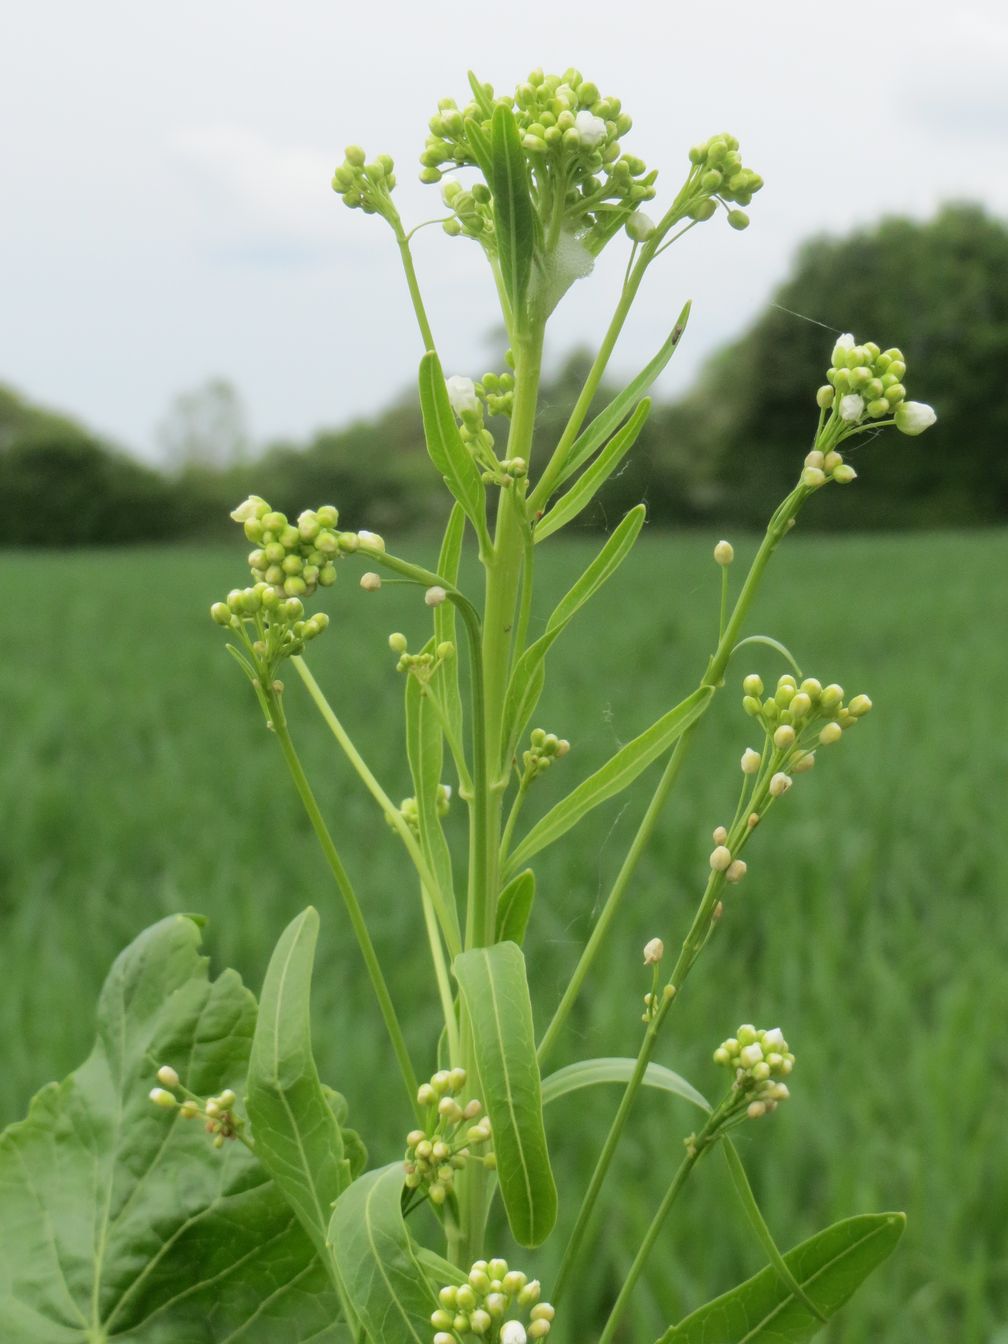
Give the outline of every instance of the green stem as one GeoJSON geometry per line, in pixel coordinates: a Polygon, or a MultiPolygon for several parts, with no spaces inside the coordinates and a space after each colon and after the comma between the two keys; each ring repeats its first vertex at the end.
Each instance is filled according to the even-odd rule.
{"type": "Polygon", "coordinates": [[[630,1267],[597,1344],[611,1344],[618,1325],[662,1227],[675,1201],[700,1158],[711,1144],[716,1123],[713,1115],[699,1135],[694,1138],[652,1220],[630,1267]]]}
{"type": "Polygon", "coordinates": [[[423,1112],[417,1101],[418,1083],[389,991],[361,909],[352,885],[334,844],[290,736],[282,706],[276,693],[271,691],[269,697],[271,721],[296,788],[342,897],[376,997],[409,1098],[409,1103],[419,1122],[423,1120],[423,1112]]]}
{"type": "Polygon", "coordinates": [[[527,775],[523,773],[518,786],[503,832],[500,844],[499,861],[502,870],[506,862],[514,829],[528,790],[530,781],[527,775]]]}
{"type": "MultiPolygon", "coordinates": [[[[538,1056],[541,1067],[552,1050],[609,931],[641,858],[651,838],[663,807],[677,779],[697,724],[693,723],[679,739],[674,748],[592,932],[551,1021],[539,1044],[538,1056]]],[[[735,647],[738,634],[757,591],[761,577],[778,543],[790,528],[790,523],[810,491],[798,485],[775,512],[728,621],[724,627],[701,684],[716,688],[721,684],[727,664],[735,647]]]]}
{"type": "Polygon", "coordinates": [[[454,1000],[435,914],[432,905],[421,884],[421,903],[444,1020],[450,1059],[453,1063],[460,1058],[460,1046],[454,1000]]]}
{"type": "Polygon", "coordinates": [[[434,903],[445,940],[450,952],[454,956],[461,948],[457,914],[453,903],[446,900],[438,882],[431,872],[417,841],[401,813],[381,786],[361,756],[302,658],[296,654],[291,660],[323,719],[368,790],[378,803],[388,821],[398,833],[415,867],[423,886],[434,903]]]}
{"type": "Polygon", "coordinates": [[[644,1077],[656,1044],[658,1032],[671,1003],[671,997],[665,996],[662,1000],[654,1018],[648,1023],[631,1078],[628,1083],[598,1159],[567,1244],[556,1280],[550,1295],[550,1302],[557,1305],[580,1252],[591,1215],[636,1095],[644,1077]]]}
{"type": "Polygon", "coordinates": [[[426,351],[431,352],[435,350],[435,345],[419,286],[408,238],[403,229],[400,221],[396,218],[393,227],[413,307],[426,351]]]}
{"type": "Polygon", "coordinates": [[[687,729],[673,748],[655,792],[648,806],[591,934],[552,1018],[538,1046],[538,1061],[541,1069],[554,1047],[599,951],[609,932],[644,851],[649,843],[664,805],[677,780],[684,761],[690,733],[687,729]]]}
{"type": "Polygon", "coordinates": [[[421,692],[435,713],[440,723],[455,765],[460,788],[465,795],[472,796],[473,782],[466,763],[462,746],[442,702],[437,694],[430,685],[424,685],[421,692]]]}

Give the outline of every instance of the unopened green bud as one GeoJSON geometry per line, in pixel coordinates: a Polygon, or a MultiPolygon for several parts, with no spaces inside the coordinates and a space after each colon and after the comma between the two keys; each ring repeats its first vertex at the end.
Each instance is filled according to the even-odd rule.
{"type": "Polygon", "coordinates": [[[178,1106],[178,1102],[175,1096],[171,1092],[159,1087],[152,1089],[149,1093],[149,1098],[155,1105],[167,1109],[173,1109],[178,1106]]]}
{"type": "Polygon", "coordinates": [[[231,619],[231,612],[226,603],[217,601],[211,605],[210,612],[211,616],[214,622],[222,626],[229,626],[231,619]]]}
{"type": "Polygon", "coordinates": [[[869,712],[872,707],[872,702],[868,696],[863,694],[858,694],[850,702],[848,706],[849,713],[856,718],[861,717],[869,712]]]}
{"type": "Polygon", "coordinates": [[[817,405],[823,409],[827,409],[832,406],[835,394],[834,387],[828,383],[819,388],[816,394],[817,405]]]}
{"type": "Polygon", "coordinates": [[[737,209],[733,209],[727,213],[727,221],[732,228],[739,231],[745,230],[749,225],[750,221],[749,217],[743,210],[737,209]]]}
{"type": "Polygon", "coordinates": [[[405,652],[408,646],[408,642],[406,636],[400,632],[394,632],[388,636],[388,644],[391,651],[398,654],[405,652]]]}
{"type": "Polygon", "coordinates": [[[721,540],[716,545],[713,552],[714,558],[718,565],[725,567],[732,563],[734,556],[734,549],[730,542],[726,540],[721,540]]]}

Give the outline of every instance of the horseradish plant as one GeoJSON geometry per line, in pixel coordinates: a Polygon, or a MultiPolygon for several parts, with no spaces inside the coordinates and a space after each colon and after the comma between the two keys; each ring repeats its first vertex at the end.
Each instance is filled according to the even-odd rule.
{"type": "MultiPolygon", "coordinates": [[[[365,1341],[394,1344],[573,1339],[578,1276],[592,1276],[592,1215],[614,1193],[607,1179],[629,1118],[649,1088],[687,1098],[702,1114],[674,1158],[654,1157],[654,1216],[596,1330],[602,1344],[616,1339],[674,1201],[700,1162],[720,1148],[767,1257],[762,1272],[665,1330],[664,1344],[810,1338],[900,1238],[902,1216],[873,1213],[841,1221],[782,1256],[756,1204],[731,1137],[736,1126],[764,1123],[789,1095],[795,1059],[780,1028],[742,1024],[713,1052],[726,1086],[714,1104],[654,1058],[688,977],[723,920],[753,916],[734,909],[750,846],[793,787],[817,787],[808,774],[872,709],[868,697],[790,670],[770,687],[752,673],[740,685],[750,732],[737,800],[717,829],[693,916],[675,955],[655,936],[643,947],[643,1012],[626,1015],[627,1057],[588,1060],[550,1071],[570,1013],[598,962],[698,727],[724,685],[767,565],[813,493],[855,481],[845,446],[888,425],[917,435],[935,419],[929,407],[906,400],[904,355],[844,334],[834,345],[807,451],[796,447],[796,484],[774,513],[747,576],[733,585],[731,544],[714,547],[721,578],[719,637],[695,688],[528,826],[523,806],[546,770],[577,774],[569,743],[534,720],[554,642],[630,553],[644,522],[643,505],[628,512],[541,628],[533,618],[538,553],[584,511],[630,451],[649,412],[648,390],[678,347],[690,309],[685,305],[660,352],[605,408],[593,409],[611,355],[643,280],[674,241],[707,220],[745,229],[749,204],[763,185],[728,134],[692,148],[684,181],[669,204],[655,209],[657,174],[622,146],[632,122],[617,101],[570,69],[560,77],[535,71],[508,97],[471,77],[470,102],[440,101],[421,160],[423,181],[439,185],[445,233],[481,250],[491,271],[509,341],[505,368],[481,375],[442,369],[397,205],[393,160],[350,147],[332,182],[345,204],[381,218],[396,241],[422,342],[418,389],[428,452],[451,497],[438,563],[428,570],[326,503],[290,518],[253,496],[232,513],[250,545],[251,580],[211,608],[252,690],[320,843],[365,965],[402,1084],[402,1147],[396,1159],[371,1170],[342,1098],[320,1082],[311,1051],[307,1005],[318,917],[308,908],[281,935],[257,1005],[232,971],[211,982],[198,952],[198,920],[178,915],[149,929],[117,961],[101,998],[96,1048],[77,1073],[43,1091],[0,1146],[5,1209],[0,1304],[3,1338],[22,1341],[365,1341]],[[420,1059],[408,1050],[394,993],[338,847],[297,755],[284,686],[295,675],[373,800],[415,874],[417,935],[426,941],[443,1027],[420,1059]],[[305,660],[328,623],[319,592],[353,569],[374,602],[388,576],[416,590],[415,634],[388,637],[405,696],[405,746],[414,794],[397,806],[356,747],[305,660]],[[540,1004],[537,1040],[522,948],[535,907],[535,860],[653,765],[661,773],[560,1002],[540,1004]],[[535,461],[533,440],[546,322],[565,292],[610,245],[630,251],[615,310],[560,439],[535,461]],[[535,1252],[556,1230],[557,1201],[542,1111],[556,1097],[599,1083],[620,1084],[623,1093],[581,1189],[566,1189],[559,1269],[540,1283],[535,1252]],[[449,850],[442,819],[449,806],[468,812],[466,861],[449,850]],[[467,545],[482,565],[482,593],[459,577],[467,545]],[[503,1220],[487,1218],[498,1198],[516,1247],[502,1245],[503,1220]]],[[[711,1023],[712,1045],[732,1024],[711,1023]]]]}

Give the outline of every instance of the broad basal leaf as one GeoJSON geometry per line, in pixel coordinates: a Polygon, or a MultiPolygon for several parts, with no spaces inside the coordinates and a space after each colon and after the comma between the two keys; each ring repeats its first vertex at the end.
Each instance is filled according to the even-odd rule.
{"type": "Polygon", "coordinates": [[[27,1117],[0,1135],[0,1340],[14,1344],[224,1344],[336,1344],[350,1338],[337,1324],[338,1304],[313,1247],[284,1198],[254,1156],[237,1140],[216,1151],[200,1123],[156,1107],[147,1099],[157,1066],[168,1062],[200,1096],[243,1087],[256,1013],[254,999],[231,970],[210,982],[196,921],[175,915],[146,930],[114,963],[98,1004],[96,1045],[85,1063],[61,1083],[48,1085],[35,1097],[27,1117]]]}
{"type": "MultiPolygon", "coordinates": [[[[658,1344],[803,1344],[823,1328],[823,1323],[787,1290],[774,1267],[767,1267],[754,1277],[697,1310],[662,1336],[658,1344]]],[[[905,1227],[905,1216],[899,1213],[860,1215],[837,1223],[807,1240],[784,1256],[785,1264],[811,1300],[827,1318],[835,1314],[873,1270],[892,1252],[905,1227]]]]}
{"type": "Polygon", "coordinates": [[[511,1230],[517,1241],[525,1247],[538,1246],[553,1228],[557,1209],[556,1189],[550,1165],[543,1122],[541,1091],[524,957],[515,943],[506,942],[465,952],[455,959],[453,966],[471,1023],[482,1098],[491,1122],[500,1189],[511,1230]]]}
{"type": "Polygon", "coordinates": [[[249,1063],[245,1104],[253,1127],[256,1155],[283,1192],[323,1259],[327,1259],[326,1240],[332,1204],[351,1179],[340,1126],[320,1083],[311,1045],[310,1008],[311,978],[319,924],[317,912],[310,906],[281,935],[267,969],[249,1063]]]}
{"type": "Polygon", "coordinates": [[[340,1196],[333,1211],[329,1233],[334,1255],[347,1296],[371,1344],[430,1344],[433,1333],[429,1317],[438,1304],[435,1294],[413,1248],[400,1210],[404,1171],[401,1162],[364,1174],[340,1196]]]}

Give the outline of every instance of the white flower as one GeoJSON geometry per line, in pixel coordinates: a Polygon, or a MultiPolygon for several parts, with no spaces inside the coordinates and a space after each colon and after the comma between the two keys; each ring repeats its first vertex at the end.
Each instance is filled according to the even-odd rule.
{"type": "Polygon", "coordinates": [[[894,415],[896,426],[901,432],[913,436],[920,434],[936,422],[937,416],[931,405],[910,401],[898,403],[894,415]]]}
{"type": "Polygon", "coordinates": [[[786,1048],[786,1043],[780,1028],[773,1028],[767,1030],[764,1034],[763,1041],[763,1045],[770,1048],[779,1047],[786,1048]]]}
{"type": "Polygon", "coordinates": [[[645,242],[653,233],[656,226],[651,217],[641,210],[637,210],[630,215],[626,221],[625,228],[628,235],[634,242],[645,242]]]}
{"type": "Polygon", "coordinates": [[[467,377],[459,375],[455,375],[446,379],[446,385],[451,406],[456,415],[461,417],[464,411],[476,411],[478,403],[473,380],[467,377]]]}
{"type": "Polygon", "coordinates": [[[603,119],[586,110],[577,112],[574,122],[574,128],[577,132],[582,146],[588,148],[595,148],[605,140],[607,133],[606,123],[603,119]]]}
{"type": "Polygon", "coordinates": [[[511,1320],[503,1324],[500,1331],[500,1344],[527,1344],[527,1335],[524,1327],[519,1321],[511,1320]]]}
{"type": "Polygon", "coordinates": [[[842,420],[849,422],[856,422],[863,412],[865,403],[862,397],[856,393],[851,393],[841,397],[839,405],[839,413],[842,420]]]}
{"type": "Polygon", "coordinates": [[[756,773],[760,767],[762,758],[758,752],[751,748],[746,748],[741,758],[741,768],[743,773],[748,775],[756,773]]]}
{"type": "Polygon", "coordinates": [[[257,517],[259,508],[263,502],[258,496],[250,496],[232,511],[229,516],[236,522],[243,523],[257,517]]]}
{"type": "Polygon", "coordinates": [[[662,940],[656,937],[648,941],[643,950],[644,965],[652,965],[660,962],[664,954],[664,945],[662,940]]]}

